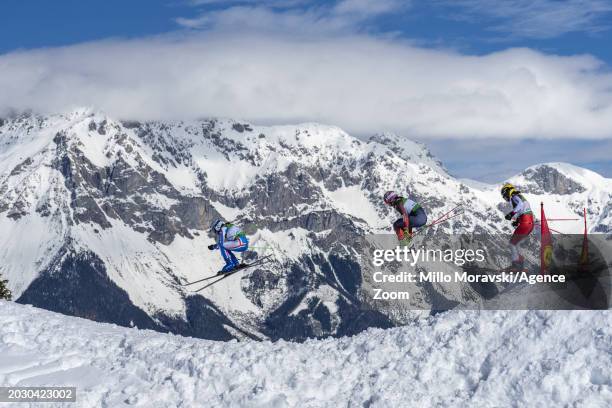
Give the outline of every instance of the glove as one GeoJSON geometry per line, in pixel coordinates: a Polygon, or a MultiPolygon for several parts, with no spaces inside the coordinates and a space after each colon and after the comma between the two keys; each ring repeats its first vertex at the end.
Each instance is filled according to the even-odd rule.
{"type": "Polygon", "coordinates": [[[208,249],[212,251],[213,250],[217,249],[218,247],[218,245],[216,244],[210,244],[212,245],[208,245],[208,249]]]}
{"type": "Polygon", "coordinates": [[[519,222],[518,220],[514,220],[512,223],[513,228],[514,227],[518,227],[519,226],[519,222]]]}
{"type": "Polygon", "coordinates": [[[514,215],[514,214],[515,213],[511,212],[507,214],[506,213],[505,218],[507,220],[511,220],[514,215]]]}

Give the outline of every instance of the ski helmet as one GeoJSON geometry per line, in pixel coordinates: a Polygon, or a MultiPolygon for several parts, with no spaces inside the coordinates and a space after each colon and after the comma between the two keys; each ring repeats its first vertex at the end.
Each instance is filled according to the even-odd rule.
{"type": "Polygon", "coordinates": [[[385,203],[388,204],[393,204],[398,198],[399,197],[397,193],[393,191],[388,191],[384,194],[383,198],[385,203]]]}
{"type": "Polygon", "coordinates": [[[211,230],[216,231],[214,232],[219,232],[223,226],[225,224],[223,220],[219,219],[216,219],[211,225],[211,230]]]}
{"type": "Polygon", "coordinates": [[[511,184],[507,183],[502,186],[501,190],[501,194],[504,199],[504,200],[509,201],[512,196],[516,191],[515,187],[511,184]]]}

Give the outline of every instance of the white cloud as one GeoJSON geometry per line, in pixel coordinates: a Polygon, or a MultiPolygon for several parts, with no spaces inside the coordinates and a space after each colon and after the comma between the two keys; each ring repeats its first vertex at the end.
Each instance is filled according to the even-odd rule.
{"type": "Polygon", "coordinates": [[[336,14],[344,14],[364,16],[370,17],[391,12],[407,6],[408,1],[392,0],[341,0],[334,6],[333,11],[336,14]]]}
{"type": "Polygon", "coordinates": [[[329,17],[324,13],[320,13],[316,10],[306,9],[294,9],[278,12],[268,7],[254,6],[237,6],[215,11],[208,11],[196,17],[190,18],[177,18],[176,22],[184,28],[213,30],[219,32],[234,32],[239,31],[246,34],[254,33],[301,34],[310,36],[346,32],[352,32],[355,23],[353,18],[342,16],[329,17]]]}
{"type": "Polygon", "coordinates": [[[442,0],[443,4],[461,9],[468,14],[460,17],[489,18],[494,20],[490,27],[493,31],[506,32],[516,37],[544,39],[557,37],[566,33],[577,32],[595,33],[610,29],[610,21],[605,19],[612,11],[612,3],[608,0],[507,0],[442,0]]]}
{"type": "Polygon", "coordinates": [[[445,50],[422,49],[401,40],[361,34],[338,22],[356,20],[325,19],[311,10],[286,12],[279,16],[267,8],[233,8],[219,15],[207,31],[126,41],[114,40],[0,55],[0,112],[13,108],[55,112],[83,105],[92,106],[125,119],[186,118],[216,116],[239,118],[259,123],[290,123],[298,121],[319,121],[338,125],[361,135],[389,129],[409,136],[444,137],[496,136],[503,137],[612,137],[612,77],[597,60],[589,56],[558,57],[524,49],[514,49],[483,56],[471,56],[445,50]],[[249,16],[258,23],[239,25],[249,16]]]}
{"type": "Polygon", "coordinates": [[[206,6],[213,5],[217,6],[243,4],[257,4],[261,6],[271,7],[286,8],[309,3],[313,0],[188,0],[187,3],[193,6],[206,6]]]}
{"type": "MultiPolygon", "coordinates": [[[[207,29],[235,31],[258,30],[258,32],[281,32],[295,34],[322,34],[355,32],[360,30],[360,24],[377,17],[409,7],[410,2],[402,2],[398,0],[342,0],[323,5],[279,0],[262,2],[235,2],[227,0],[223,2],[229,7],[212,10],[206,10],[195,17],[185,18],[177,18],[176,22],[183,27],[193,29],[207,29]]],[[[203,0],[216,2],[222,0],[203,0]]]]}

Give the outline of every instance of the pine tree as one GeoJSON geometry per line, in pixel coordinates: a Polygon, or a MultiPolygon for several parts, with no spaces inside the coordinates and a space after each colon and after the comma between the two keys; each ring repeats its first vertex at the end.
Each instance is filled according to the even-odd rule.
{"type": "Polygon", "coordinates": [[[1,279],[1,274],[0,277],[0,299],[8,300],[12,300],[12,294],[10,290],[7,286],[8,281],[4,279],[1,279]]]}

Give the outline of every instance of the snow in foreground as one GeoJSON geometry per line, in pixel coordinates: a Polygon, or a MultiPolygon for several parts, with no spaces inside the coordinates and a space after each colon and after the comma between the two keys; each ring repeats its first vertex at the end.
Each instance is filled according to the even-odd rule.
{"type": "Polygon", "coordinates": [[[407,327],[389,330],[371,330],[352,338],[330,339],[299,344],[287,342],[215,342],[124,328],[61,315],[14,303],[0,302],[0,385],[56,385],[77,386],[78,407],[127,405],[151,407],[238,406],[262,407],[377,406],[471,405],[486,406],[528,405],[547,406],[571,404],[593,407],[612,405],[612,318],[610,312],[454,312],[416,322],[407,327]]]}

